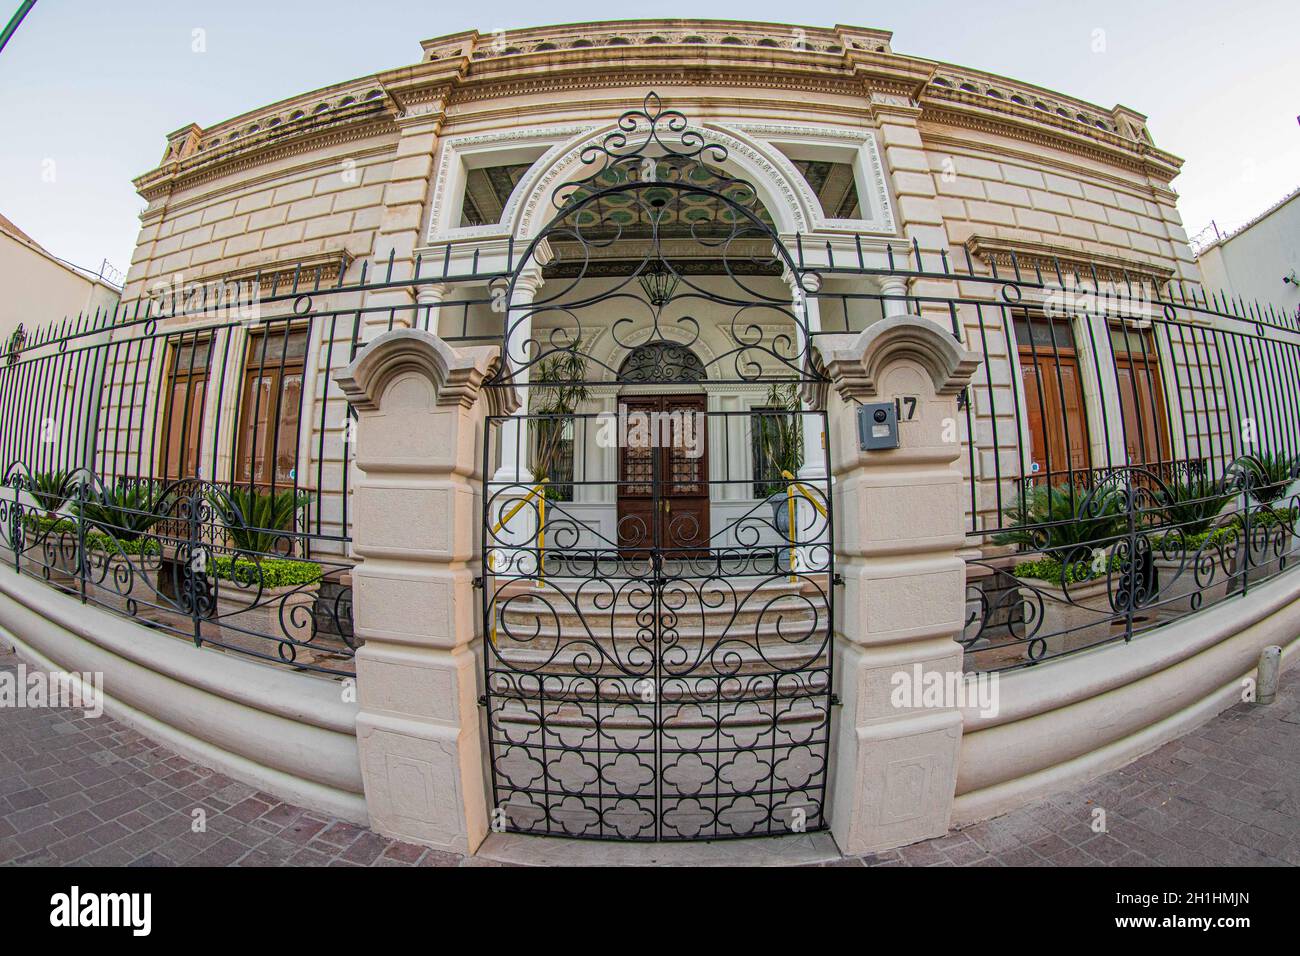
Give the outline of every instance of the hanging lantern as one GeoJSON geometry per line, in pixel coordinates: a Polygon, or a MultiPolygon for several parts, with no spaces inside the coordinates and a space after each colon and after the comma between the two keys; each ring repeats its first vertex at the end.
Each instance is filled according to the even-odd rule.
{"type": "Polygon", "coordinates": [[[656,308],[661,308],[672,298],[680,278],[668,268],[661,259],[641,273],[638,280],[650,303],[656,308]]]}

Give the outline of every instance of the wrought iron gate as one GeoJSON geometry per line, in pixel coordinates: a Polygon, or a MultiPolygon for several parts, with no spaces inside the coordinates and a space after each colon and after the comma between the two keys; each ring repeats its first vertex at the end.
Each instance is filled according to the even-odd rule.
{"type": "Polygon", "coordinates": [[[522,399],[520,413],[489,418],[484,451],[483,598],[487,726],[491,742],[495,829],[590,838],[644,840],[707,839],[809,831],[824,827],[831,676],[833,551],[824,413],[809,402],[820,377],[811,358],[803,269],[787,252],[753,186],[726,173],[727,151],[651,95],[581,156],[590,173],[554,189],[555,215],[524,253],[499,301],[505,311],[501,369],[486,387],[512,389],[522,399]]]}
{"type": "MultiPolygon", "coordinates": [[[[600,479],[589,474],[614,457],[593,440],[608,424],[595,414],[571,416],[566,426],[575,449],[575,474],[537,484],[491,483],[484,518],[487,722],[491,745],[496,828],[519,832],[637,840],[705,839],[787,833],[822,828],[827,769],[832,637],[832,550],[827,480],[796,480],[725,467],[736,456],[718,456],[705,483],[715,520],[703,539],[693,516],[676,522],[670,503],[696,475],[665,474],[654,455],[647,473],[624,470],[600,479]],[[615,517],[614,499],[631,490],[648,493],[650,522],[640,513],[615,517]]],[[[759,441],[772,413],[704,413],[716,444],[759,441]]],[[[554,418],[525,416],[491,420],[488,440],[518,428],[544,430],[554,418]]],[[[822,412],[789,412],[795,431],[824,429],[822,412]]]]}

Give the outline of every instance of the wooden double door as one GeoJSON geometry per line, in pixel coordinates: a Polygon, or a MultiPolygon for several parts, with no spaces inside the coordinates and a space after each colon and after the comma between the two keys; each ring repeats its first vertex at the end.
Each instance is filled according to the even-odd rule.
{"type": "Polygon", "coordinates": [[[617,538],[621,552],[634,555],[656,551],[668,556],[687,555],[709,548],[710,530],[706,399],[704,395],[665,395],[620,398],[619,478],[617,508],[617,538]]]}

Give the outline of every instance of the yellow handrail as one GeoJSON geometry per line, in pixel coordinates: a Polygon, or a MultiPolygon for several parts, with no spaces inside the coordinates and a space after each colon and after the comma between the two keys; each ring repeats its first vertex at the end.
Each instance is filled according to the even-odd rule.
{"type": "Polygon", "coordinates": [[[499,533],[504,527],[530,500],[538,495],[549,481],[549,478],[544,478],[527,493],[528,494],[519,499],[518,503],[495,524],[492,529],[493,534],[499,533]]]}
{"type": "MultiPolygon", "coordinates": [[[[544,491],[545,485],[549,482],[549,478],[543,478],[502,517],[492,526],[493,535],[500,533],[507,523],[534,498],[538,498],[539,527],[538,531],[539,551],[539,561],[537,587],[544,587],[545,514],[545,499],[544,491]]],[[[491,618],[491,640],[494,647],[497,642],[497,620],[495,612],[495,593],[490,601],[488,612],[491,618]]],[[[489,569],[495,573],[494,561],[495,550],[489,556],[489,569]]]]}
{"type": "Polygon", "coordinates": [[[812,495],[813,489],[798,480],[795,475],[787,470],[782,470],[781,475],[787,482],[787,505],[788,527],[791,544],[789,551],[790,574],[789,583],[797,583],[796,567],[797,563],[797,528],[795,512],[795,496],[799,495],[811,503],[816,510],[824,517],[828,517],[827,509],[812,495]]]}

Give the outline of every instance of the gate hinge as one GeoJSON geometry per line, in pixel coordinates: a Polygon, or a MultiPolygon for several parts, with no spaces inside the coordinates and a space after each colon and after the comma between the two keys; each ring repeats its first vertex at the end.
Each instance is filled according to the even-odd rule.
{"type": "Polygon", "coordinates": [[[477,702],[480,707],[487,707],[488,703],[487,695],[483,694],[478,697],[477,702]]]}
{"type": "Polygon", "coordinates": [[[832,584],[835,586],[843,586],[845,582],[841,574],[835,573],[832,578],[832,584]]]}
{"type": "Polygon", "coordinates": [[[472,579],[472,588],[482,590],[484,587],[484,576],[477,576],[472,579]]]}
{"type": "Polygon", "coordinates": [[[841,706],[842,702],[838,694],[832,693],[830,696],[830,706],[841,706]]]}

